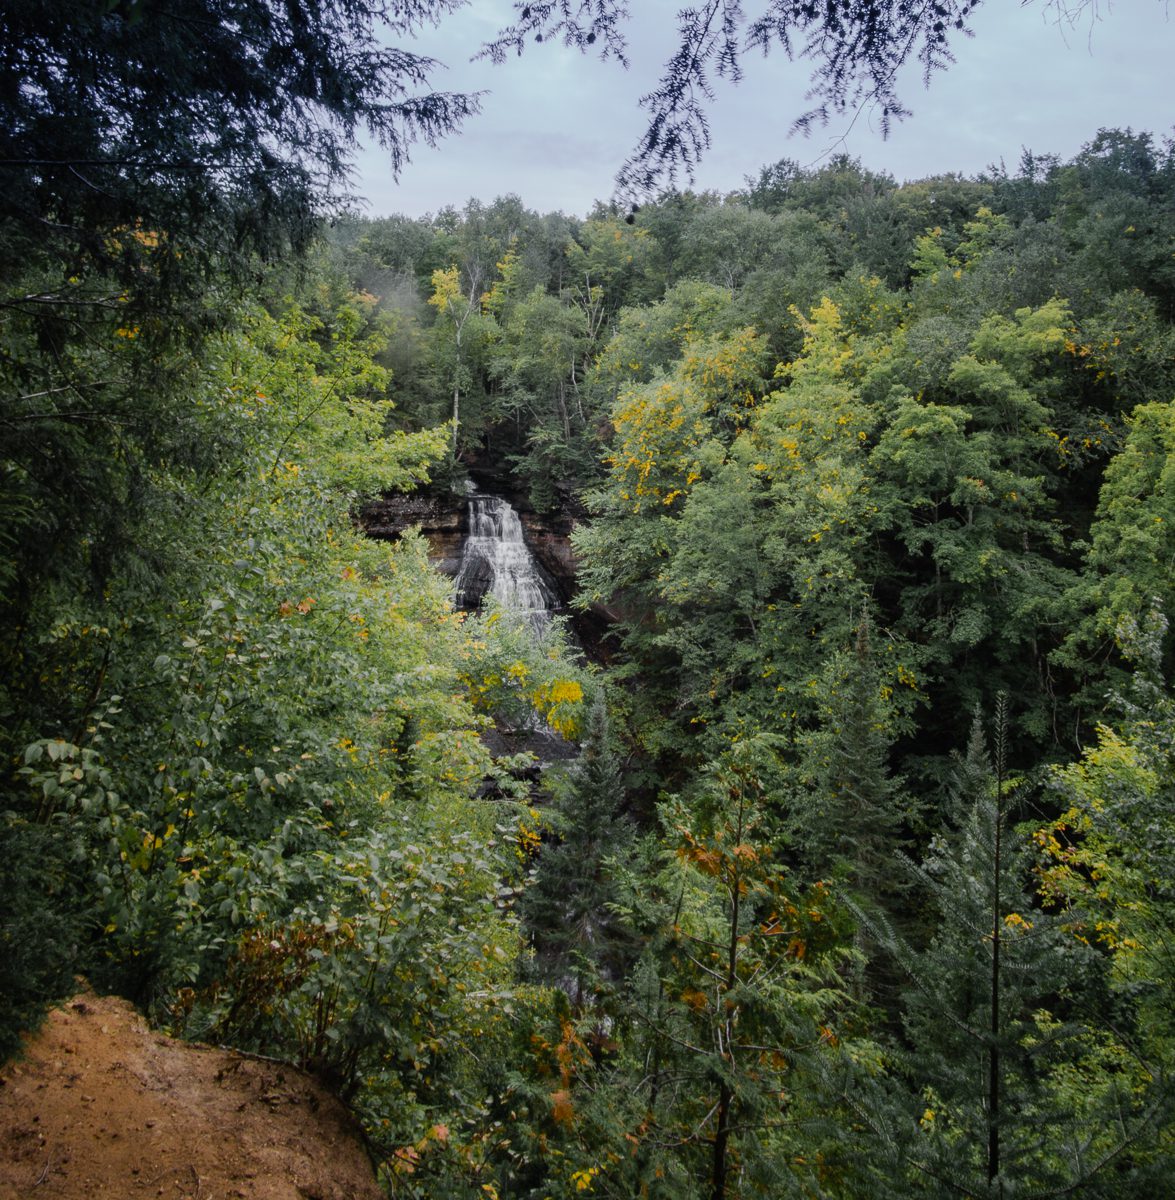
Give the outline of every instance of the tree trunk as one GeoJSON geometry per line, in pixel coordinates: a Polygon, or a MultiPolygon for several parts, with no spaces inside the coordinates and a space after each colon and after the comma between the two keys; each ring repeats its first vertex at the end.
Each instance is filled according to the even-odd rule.
{"type": "MultiPolygon", "coordinates": [[[[733,1104],[733,1091],[726,1078],[720,1081],[717,1121],[712,1158],[711,1200],[725,1200],[727,1183],[731,1109],[733,1104]]],[[[736,858],[734,872],[728,883],[731,903],[726,975],[724,995],[728,996],[734,991],[738,978],[741,877],[736,858]]],[[[719,1057],[733,1065],[733,1023],[728,1014],[725,1023],[725,1038],[719,1025],[719,1057]]],[[[739,791],[735,841],[736,846],[741,845],[743,834],[743,797],[739,791]]]]}
{"type": "MultiPolygon", "coordinates": [[[[988,1120],[987,1179],[989,1187],[998,1179],[1001,1167],[1000,1122],[1001,1113],[1000,1100],[1001,1065],[999,1041],[1000,1028],[1001,944],[1002,910],[1001,899],[1002,877],[1002,811],[1005,761],[1006,712],[1005,698],[1001,695],[997,704],[996,756],[996,778],[992,920],[992,955],[990,991],[989,1104],[988,1120]]],[[[1002,1195],[1002,1184],[998,1191],[1002,1195]]]]}
{"type": "Polygon", "coordinates": [[[726,1195],[727,1165],[727,1153],[729,1137],[729,1125],[730,1113],[733,1097],[730,1085],[723,1081],[720,1087],[717,1126],[713,1147],[711,1200],[725,1200],[726,1195]]]}

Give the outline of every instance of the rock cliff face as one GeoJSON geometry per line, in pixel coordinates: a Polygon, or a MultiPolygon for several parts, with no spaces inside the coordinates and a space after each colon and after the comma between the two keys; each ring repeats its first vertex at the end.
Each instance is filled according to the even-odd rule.
{"type": "Polygon", "coordinates": [[[550,576],[558,583],[564,602],[569,602],[576,589],[577,563],[571,546],[570,535],[575,526],[575,519],[563,513],[540,515],[517,506],[526,542],[535,558],[550,576]]]}
{"type": "Polygon", "coordinates": [[[445,574],[454,577],[458,569],[466,519],[464,502],[454,497],[442,496],[387,494],[379,499],[368,503],[359,510],[359,523],[367,535],[378,540],[397,540],[408,528],[417,527],[430,545],[430,561],[445,574]]]}

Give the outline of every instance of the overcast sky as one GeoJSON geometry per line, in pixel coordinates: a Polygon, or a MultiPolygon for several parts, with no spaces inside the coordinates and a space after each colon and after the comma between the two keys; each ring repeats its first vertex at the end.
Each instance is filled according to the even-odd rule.
{"type": "MultiPolygon", "coordinates": [[[[792,120],[806,109],[807,64],[789,62],[783,54],[747,55],[740,84],[719,83],[711,112],[713,145],[693,185],[695,189],[734,190],[762,166],[786,157],[816,167],[830,154],[845,151],[871,168],[907,181],[949,171],[972,175],[1001,160],[1014,169],[1023,149],[1070,157],[1102,127],[1150,131],[1161,141],[1175,123],[1175,22],[1165,0],[1070,0],[1069,8],[1083,8],[1072,25],[1058,25],[1055,6],[1044,0],[985,0],[973,20],[974,38],[955,42],[956,65],[935,76],[925,91],[915,63],[898,93],[914,114],[895,127],[886,141],[869,111],[803,137],[788,135],[792,120]]],[[[673,45],[674,17],[683,0],[631,0],[629,71],[553,44],[535,45],[500,67],[469,59],[511,16],[510,0],[474,0],[413,48],[447,64],[433,79],[438,90],[485,91],[481,114],[435,149],[417,147],[397,183],[375,149],[361,153],[353,188],[366,199],[368,215],[423,214],[515,192],[530,209],[584,215],[596,199],[609,199],[614,174],[643,131],[639,97],[653,85],[673,45]]]]}

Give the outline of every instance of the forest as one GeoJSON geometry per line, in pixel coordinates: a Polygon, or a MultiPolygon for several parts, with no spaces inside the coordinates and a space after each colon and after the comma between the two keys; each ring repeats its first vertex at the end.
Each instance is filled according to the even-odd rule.
{"type": "MultiPolygon", "coordinates": [[[[809,169],[783,158],[722,194],[666,189],[637,206],[601,200],[586,218],[532,211],[515,195],[411,217],[368,218],[325,202],[298,119],[306,70],[332,81],[344,118],[378,121],[306,30],[240,86],[241,108],[192,115],[128,88],[123,124],[46,75],[5,104],[4,161],[61,139],[6,191],[0,226],[0,1056],[83,976],[181,1036],[269,1055],[323,1078],[355,1112],[389,1197],[539,1200],[544,1197],[1165,1197],[1175,1170],[1175,637],[1175,143],[1133,130],[1096,130],[1075,158],[1026,152],[1016,168],[900,182],[842,155],[809,169]],[[471,472],[501,480],[535,512],[575,519],[573,611],[542,632],[500,605],[461,612],[419,533],[373,541],[358,518],[370,498],[420,492],[460,507],[471,472]],[[547,770],[488,735],[540,727],[576,751],[547,770]],[[148,173],[97,162],[91,147],[148,133],[159,155],[148,173]],[[589,612],[600,635],[585,644],[575,630],[589,612]]],[[[427,139],[464,113],[461,96],[405,107],[381,130],[395,152],[404,127],[427,139]]],[[[53,57],[6,21],[9,71],[53,57]]],[[[114,16],[128,39],[158,35],[133,2],[114,16]]],[[[175,72],[205,69],[166,44],[175,72]]]]}

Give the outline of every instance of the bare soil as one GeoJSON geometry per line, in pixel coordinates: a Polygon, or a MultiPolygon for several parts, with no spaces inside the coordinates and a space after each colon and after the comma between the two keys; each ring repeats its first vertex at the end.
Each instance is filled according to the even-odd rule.
{"type": "Polygon", "coordinates": [[[228,1051],[182,1043],[153,1031],[126,1001],[85,992],[51,1012],[40,1031],[28,1039],[23,1056],[0,1069],[0,1200],[79,1200],[83,1198],[197,1200],[381,1200],[355,1121],[341,1104],[313,1080],[293,1069],[228,1051]]]}

